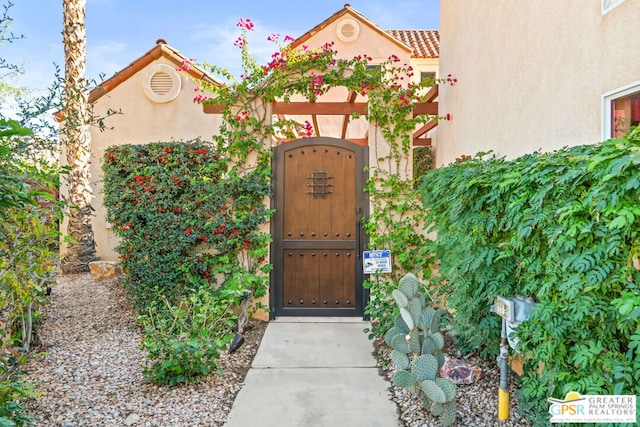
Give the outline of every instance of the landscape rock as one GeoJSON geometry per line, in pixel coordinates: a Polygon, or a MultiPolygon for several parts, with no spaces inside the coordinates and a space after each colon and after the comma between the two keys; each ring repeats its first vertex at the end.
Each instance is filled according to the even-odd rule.
{"type": "Polygon", "coordinates": [[[99,281],[110,279],[114,279],[118,277],[121,273],[119,263],[111,261],[94,261],[89,263],[89,269],[94,280],[99,281]]]}
{"type": "Polygon", "coordinates": [[[481,377],[482,372],[480,368],[472,366],[460,359],[452,358],[447,358],[440,371],[441,376],[449,379],[456,384],[472,384],[481,377]]]}
{"type": "Polygon", "coordinates": [[[125,426],[132,426],[139,422],[140,420],[140,416],[135,413],[132,413],[126,418],[124,422],[125,426]]]}

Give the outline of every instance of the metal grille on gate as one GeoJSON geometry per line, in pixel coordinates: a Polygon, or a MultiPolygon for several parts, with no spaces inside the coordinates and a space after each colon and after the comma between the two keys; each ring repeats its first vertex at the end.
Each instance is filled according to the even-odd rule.
{"type": "Polygon", "coordinates": [[[306,194],[312,194],[314,199],[326,199],[328,195],[334,193],[330,188],[334,186],[326,181],[333,178],[329,177],[326,171],[313,171],[311,175],[306,177],[308,179],[313,180],[305,186],[311,187],[311,191],[307,191],[306,194]]]}

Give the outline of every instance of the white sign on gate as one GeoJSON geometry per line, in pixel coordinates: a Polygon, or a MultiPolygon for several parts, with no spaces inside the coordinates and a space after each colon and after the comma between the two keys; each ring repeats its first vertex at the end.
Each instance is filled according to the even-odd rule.
{"type": "Polygon", "coordinates": [[[391,255],[388,250],[377,250],[373,251],[363,251],[363,266],[364,274],[383,273],[390,273],[392,270],[391,255]]]}

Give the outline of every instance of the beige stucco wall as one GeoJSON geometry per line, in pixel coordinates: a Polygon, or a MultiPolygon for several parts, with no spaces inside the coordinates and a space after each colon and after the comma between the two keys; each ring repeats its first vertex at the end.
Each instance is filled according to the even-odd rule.
{"type": "Polygon", "coordinates": [[[451,121],[439,123],[438,130],[437,165],[448,164],[461,155],[472,155],[480,151],[494,150],[497,155],[511,158],[537,150],[548,151],[568,146],[597,142],[603,140],[603,93],[640,81],[640,0],[626,0],[604,15],[601,0],[564,1],[550,0],[523,1],[515,0],[441,1],[441,45],[440,76],[453,75],[459,80],[455,86],[441,85],[439,115],[451,114],[451,121]]]}
{"type": "MultiPolygon", "coordinates": [[[[92,185],[95,199],[92,204],[95,210],[92,224],[97,245],[97,255],[101,260],[118,261],[118,254],[113,250],[119,241],[106,220],[106,210],[103,205],[102,178],[102,158],[107,147],[119,144],[142,144],[151,142],[188,140],[200,137],[204,140],[211,140],[211,136],[218,132],[221,115],[204,114],[202,106],[193,102],[195,84],[191,78],[184,73],[180,74],[181,90],[175,100],[165,103],[158,103],[149,99],[143,92],[144,84],[149,78],[145,71],[155,64],[167,64],[173,69],[177,68],[175,64],[161,57],[99,99],[94,105],[94,113],[96,117],[106,117],[109,108],[121,112],[104,120],[107,130],[101,131],[94,127],[91,131],[92,154],[91,163],[92,185]]],[[[61,230],[66,230],[66,224],[62,224],[61,230]]]]}
{"type": "Polygon", "coordinates": [[[308,46],[312,49],[318,48],[327,43],[334,42],[333,49],[338,52],[338,57],[349,59],[362,55],[369,55],[372,59],[371,63],[380,63],[386,61],[392,53],[396,55],[404,62],[408,64],[410,59],[410,53],[408,49],[402,49],[401,45],[392,39],[381,34],[380,29],[376,29],[359,20],[358,17],[350,13],[346,13],[317,32],[313,36],[303,44],[308,46]],[[346,42],[341,40],[338,34],[337,30],[344,20],[355,20],[359,25],[359,33],[358,37],[351,41],[346,42]]]}

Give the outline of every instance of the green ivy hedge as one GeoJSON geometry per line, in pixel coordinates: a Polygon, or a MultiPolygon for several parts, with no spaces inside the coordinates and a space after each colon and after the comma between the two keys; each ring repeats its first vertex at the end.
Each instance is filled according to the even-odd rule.
{"type": "Polygon", "coordinates": [[[143,313],[140,318],[145,330],[145,348],[156,362],[146,373],[153,381],[174,384],[195,379],[213,372],[213,361],[231,338],[241,302],[266,295],[269,266],[265,261],[270,235],[260,232],[259,228],[270,216],[262,201],[270,191],[261,174],[248,172],[241,177],[227,171],[228,160],[214,151],[210,145],[195,140],[187,142],[160,142],[141,145],[121,145],[107,148],[103,161],[105,204],[108,218],[121,241],[116,249],[119,254],[124,275],[124,284],[130,292],[135,307],[143,313]]]}
{"type": "Polygon", "coordinates": [[[530,297],[538,301],[531,320],[518,328],[519,346],[526,360],[521,392],[521,408],[530,410],[534,421],[541,424],[548,422],[548,397],[563,398],[569,390],[587,394],[640,394],[640,275],[637,264],[640,251],[640,131],[636,129],[623,139],[613,139],[594,145],[577,146],[548,153],[534,153],[509,161],[484,153],[468,160],[427,172],[420,189],[430,224],[438,236],[433,248],[439,263],[439,272],[432,284],[435,291],[444,297],[455,315],[454,327],[463,351],[479,350],[486,356],[496,356],[500,341],[500,318],[488,311],[497,295],[530,297]]]}

